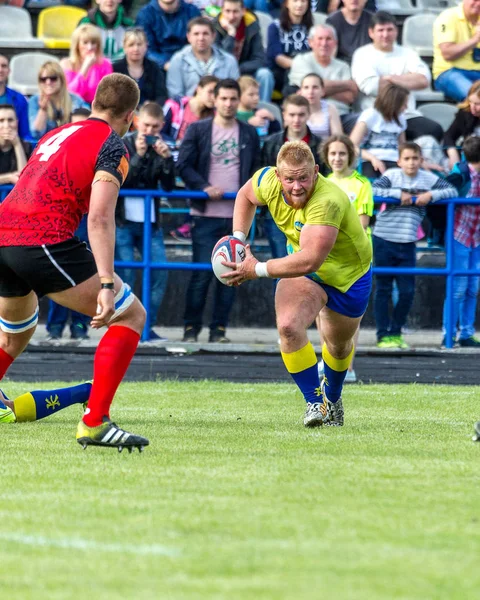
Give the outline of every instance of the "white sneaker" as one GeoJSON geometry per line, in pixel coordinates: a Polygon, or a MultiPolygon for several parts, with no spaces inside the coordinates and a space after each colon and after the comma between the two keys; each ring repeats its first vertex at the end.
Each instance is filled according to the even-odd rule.
{"type": "Polygon", "coordinates": [[[328,417],[327,404],[324,398],[321,403],[307,403],[306,411],[304,417],[304,427],[316,427],[321,426],[327,421],[328,417]]]}
{"type": "Polygon", "coordinates": [[[351,370],[347,371],[346,377],[345,378],[345,382],[348,383],[353,383],[357,382],[357,377],[354,369],[351,370]]]}

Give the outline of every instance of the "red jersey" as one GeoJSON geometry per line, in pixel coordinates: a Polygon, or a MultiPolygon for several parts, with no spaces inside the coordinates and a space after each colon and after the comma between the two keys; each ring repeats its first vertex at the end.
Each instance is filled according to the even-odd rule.
{"type": "Polygon", "coordinates": [[[97,171],[105,171],[115,176],[122,186],[128,172],[128,152],[122,140],[105,121],[93,118],[74,124],[67,124],[46,134],[39,142],[29,161],[21,173],[17,184],[0,205],[0,246],[35,246],[55,244],[73,237],[83,215],[88,212],[92,182],[97,171]]]}

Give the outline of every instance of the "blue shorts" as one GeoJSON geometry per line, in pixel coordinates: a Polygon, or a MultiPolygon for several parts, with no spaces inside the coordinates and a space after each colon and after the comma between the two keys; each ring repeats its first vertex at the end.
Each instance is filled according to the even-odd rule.
{"type": "Polygon", "coordinates": [[[363,315],[367,308],[372,286],[372,266],[361,278],[360,278],[345,292],[341,292],[336,288],[324,283],[317,281],[310,276],[307,277],[322,287],[328,295],[328,299],[326,306],[333,311],[351,318],[357,318],[363,315]]]}

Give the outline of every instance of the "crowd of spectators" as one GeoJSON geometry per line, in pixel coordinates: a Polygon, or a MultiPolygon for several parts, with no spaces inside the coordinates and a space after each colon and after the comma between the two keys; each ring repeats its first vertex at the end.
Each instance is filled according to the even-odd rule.
{"type": "MultiPolygon", "coordinates": [[[[47,132],[71,121],[73,116],[89,109],[100,80],[113,71],[127,74],[138,83],[142,97],[134,129],[125,138],[132,159],[126,189],[174,189],[176,185],[207,192],[208,200],[189,200],[190,215],[180,229],[184,238],[191,238],[194,262],[207,262],[216,239],[231,232],[232,201],[221,200],[225,192],[235,192],[260,166],[274,164],[281,145],[287,140],[303,140],[310,146],[322,175],[332,171],[319,150],[321,143],[332,135],[345,153],[353,142],[360,172],[371,179],[379,178],[373,189],[385,196],[386,183],[407,177],[401,152],[417,155],[420,169],[421,150],[404,144],[424,137],[446,147],[445,164],[465,175],[459,168],[463,139],[480,134],[480,0],[467,0],[441,13],[435,21],[433,70],[415,51],[398,43],[399,30],[395,17],[384,11],[377,11],[373,0],[314,1],[304,0],[224,0],[214,9],[202,0],[152,0],[141,3],[135,19],[128,14],[132,3],[119,0],[96,0],[95,4],[78,0],[70,3],[89,9],[73,33],[68,57],[43,63],[38,73],[38,92],[29,98],[8,87],[9,59],[0,55],[0,183],[14,183],[34,144],[47,132]],[[448,99],[459,102],[457,113],[447,132],[434,118],[427,118],[417,110],[415,92],[432,88],[443,91],[448,99]],[[264,32],[255,11],[270,11],[276,17],[264,32]],[[324,24],[315,24],[315,12],[329,13],[324,24]],[[281,104],[282,123],[277,115],[281,104]]],[[[128,195],[117,205],[117,259],[130,261],[143,250],[144,198],[128,195]]],[[[203,314],[211,273],[194,270],[187,293],[184,340],[195,341],[203,325],[203,314]]],[[[214,307],[210,324],[210,341],[224,341],[235,290],[216,284],[214,307]]],[[[152,260],[164,261],[165,251],[158,198],[152,202],[152,260]]],[[[151,305],[153,326],[167,285],[167,271],[153,271],[151,305]]],[[[267,214],[262,221],[273,256],[285,255],[285,239],[267,214]]],[[[395,213],[388,211],[379,218],[378,237],[384,240],[381,227],[394,221],[395,213]]],[[[469,181],[460,188],[477,191],[477,175],[468,167],[469,181]]],[[[432,180],[422,174],[422,181],[441,188],[446,169],[432,180]]],[[[135,286],[136,270],[126,270],[124,280],[135,286]]],[[[342,178],[346,180],[355,172],[349,158],[342,178]]],[[[379,341],[388,336],[382,324],[379,341]]],[[[411,301],[402,299],[397,313],[411,301]]],[[[415,224],[425,211],[415,212],[415,224]]],[[[152,328],[151,339],[159,338],[152,328]]]]}

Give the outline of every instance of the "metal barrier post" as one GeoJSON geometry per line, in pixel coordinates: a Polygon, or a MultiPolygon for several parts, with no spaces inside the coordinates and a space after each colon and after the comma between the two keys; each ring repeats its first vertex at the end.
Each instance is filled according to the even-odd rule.
{"type": "Polygon", "coordinates": [[[455,204],[449,203],[447,206],[447,218],[445,235],[446,255],[446,267],[447,271],[445,292],[446,290],[445,301],[445,347],[449,349],[453,347],[453,337],[457,324],[453,322],[454,304],[454,297],[453,299],[455,275],[453,262],[454,230],[454,222],[455,204]]]}
{"type": "MultiPolygon", "coordinates": [[[[141,341],[147,341],[149,338],[149,334],[151,327],[151,318],[150,314],[151,300],[151,268],[152,270],[151,255],[152,228],[151,217],[153,197],[147,194],[144,199],[143,249],[142,254],[143,271],[142,276],[142,303],[146,311],[146,319],[144,329],[141,337],[141,341]]],[[[153,321],[156,322],[157,315],[153,315],[153,321]]]]}

